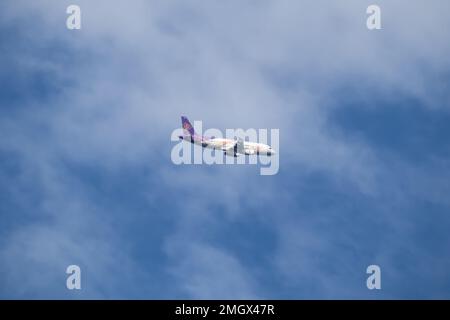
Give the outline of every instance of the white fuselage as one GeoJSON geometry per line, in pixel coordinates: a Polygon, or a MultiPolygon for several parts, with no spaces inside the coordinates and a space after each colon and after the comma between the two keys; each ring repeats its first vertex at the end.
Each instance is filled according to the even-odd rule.
{"type": "MultiPolygon", "coordinates": [[[[228,154],[232,151],[237,141],[231,139],[219,138],[212,138],[200,140],[195,140],[191,139],[191,136],[184,136],[183,140],[199,145],[205,148],[220,150],[224,151],[228,154]]],[[[251,142],[244,141],[244,155],[267,155],[269,156],[275,154],[275,152],[269,145],[261,143],[251,142]]]]}

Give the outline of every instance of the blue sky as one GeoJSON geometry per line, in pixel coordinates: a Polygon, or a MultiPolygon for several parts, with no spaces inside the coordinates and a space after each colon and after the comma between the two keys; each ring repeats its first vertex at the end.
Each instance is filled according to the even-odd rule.
{"type": "Polygon", "coordinates": [[[373,299],[450,298],[450,142],[450,60],[448,1],[378,1],[382,11],[382,30],[367,31],[365,10],[371,1],[207,1],[37,1],[4,1],[0,7],[0,114],[0,298],[124,299],[199,298],[373,299]],[[276,176],[260,176],[258,166],[175,166],[170,159],[172,131],[179,126],[182,113],[192,120],[203,120],[203,128],[280,128],[280,170],[276,176]],[[82,9],[82,30],[70,31],[65,28],[66,6],[77,3],[82,9]],[[82,291],[67,291],[65,268],[74,263],[82,269],[82,291]],[[382,269],[382,290],[366,289],[366,268],[375,263],[382,269]]]}

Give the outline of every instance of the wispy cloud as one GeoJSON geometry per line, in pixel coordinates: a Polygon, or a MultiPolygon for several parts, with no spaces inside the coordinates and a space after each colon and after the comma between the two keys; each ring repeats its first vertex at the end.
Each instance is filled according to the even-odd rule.
{"type": "MultiPolygon", "coordinates": [[[[13,1],[2,5],[0,26],[4,35],[1,78],[0,163],[6,170],[0,176],[0,189],[6,200],[2,206],[1,249],[2,297],[75,297],[64,288],[65,266],[78,261],[86,272],[86,288],[79,297],[171,297],[215,298],[308,297],[375,297],[364,289],[366,265],[379,261],[392,284],[383,297],[410,297],[402,282],[408,276],[424,273],[422,284],[431,283],[414,296],[444,296],[445,267],[450,264],[444,253],[450,241],[438,224],[449,225],[443,214],[448,208],[447,195],[449,171],[444,145],[433,146],[421,164],[393,149],[388,150],[367,136],[338,121],[337,113],[353,120],[347,109],[357,103],[359,110],[385,110],[385,101],[396,101],[405,113],[417,114],[410,101],[426,112],[448,117],[448,78],[450,45],[446,40],[450,22],[445,14],[448,2],[419,3],[378,1],[383,11],[383,30],[370,33],[365,27],[365,9],[370,2],[348,1],[345,5],[327,1],[225,2],[153,2],[137,1],[80,1],[83,22],[81,31],[65,30],[65,9],[69,2],[39,1],[13,1]],[[261,178],[251,166],[175,167],[170,161],[170,133],[179,123],[180,113],[202,121],[207,127],[280,128],[280,174],[261,178]],[[249,245],[231,241],[225,231],[236,228],[234,237],[253,229],[256,234],[249,245]],[[425,257],[435,264],[434,275],[419,261],[425,257]],[[251,250],[262,266],[242,256],[251,250]],[[425,225],[437,236],[427,243],[425,225]],[[423,217],[431,210],[431,221],[423,217]]],[[[446,131],[431,128],[426,141],[446,131]]]]}

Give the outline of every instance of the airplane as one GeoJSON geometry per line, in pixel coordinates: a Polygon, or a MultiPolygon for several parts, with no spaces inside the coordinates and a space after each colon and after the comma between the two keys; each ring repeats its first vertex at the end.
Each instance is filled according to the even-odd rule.
{"type": "Polygon", "coordinates": [[[251,142],[244,141],[241,137],[234,140],[230,139],[200,136],[195,132],[193,127],[186,116],[182,116],[181,119],[182,120],[183,136],[179,136],[180,139],[206,148],[223,151],[226,155],[236,157],[243,155],[265,155],[270,156],[276,154],[276,152],[269,145],[261,143],[251,142]]]}

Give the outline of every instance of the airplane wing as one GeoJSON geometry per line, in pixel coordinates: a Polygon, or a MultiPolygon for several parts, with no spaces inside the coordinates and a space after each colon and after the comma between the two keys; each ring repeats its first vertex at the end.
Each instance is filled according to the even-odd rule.
{"type": "Polygon", "coordinates": [[[244,142],[242,138],[239,138],[233,142],[235,143],[230,145],[225,149],[224,150],[227,155],[230,155],[236,157],[240,155],[244,155],[245,153],[245,151],[244,142]]]}
{"type": "Polygon", "coordinates": [[[244,142],[242,138],[238,138],[234,147],[234,150],[236,154],[239,154],[244,155],[245,153],[245,151],[244,142]]]}

